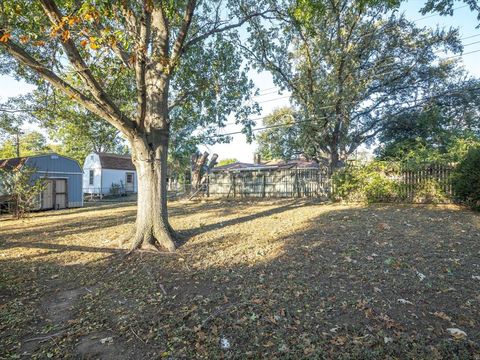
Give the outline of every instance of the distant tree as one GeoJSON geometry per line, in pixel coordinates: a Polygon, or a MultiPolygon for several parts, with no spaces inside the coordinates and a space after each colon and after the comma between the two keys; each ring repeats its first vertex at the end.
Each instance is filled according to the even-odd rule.
{"type": "Polygon", "coordinates": [[[19,138],[22,133],[21,127],[23,122],[19,114],[14,111],[7,111],[9,108],[8,102],[7,104],[0,104],[0,158],[5,158],[19,156],[18,151],[19,153],[18,143],[19,145],[19,138]]]}
{"type": "Polygon", "coordinates": [[[223,166],[238,162],[239,161],[235,158],[226,158],[228,159],[223,159],[218,161],[218,163],[214,166],[223,166]]]}
{"type": "Polygon", "coordinates": [[[42,192],[45,187],[44,179],[40,178],[34,179],[35,169],[27,166],[23,166],[12,169],[0,169],[0,192],[8,197],[13,206],[12,211],[13,215],[17,218],[23,217],[38,205],[39,194],[42,192]]]}
{"type": "Polygon", "coordinates": [[[465,92],[460,90],[446,96],[441,96],[434,99],[422,108],[415,108],[403,114],[394,117],[387,121],[385,126],[378,138],[380,145],[375,151],[378,157],[383,159],[398,160],[413,159],[426,161],[433,160],[460,161],[471,146],[475,146],[480,143],[480,81],[469,81],[464,84],[465,92]],[[477,88],[477,91],[468,91],[473,88],[477,88]]]}
{"type": "Polygon", "coordinates": [[[104,121],[96,115],[82,107],[60,92],[44,84],[41,84],[30,94],[8,99],[10,100],[0,108],[0,113],[4,108],[4,113],[13,112],[22,119],[22,123],[35,123],[48,132],[49,139],[54,142],[55,151],[61,154],[75,159],[82,163],[89,152],[105,152],[120,153],[124,152],[125,141],[119,136],[120,132],[112,125],[104,121]]]}
{"type": "Polygon", "coordinates": [[[301,153],[302,149],[300,142],[300,128],[294,123],[297,121],[294,115],[294,111],[290,108],[283,108],[277,109],[263,119],[263,126],[268,128],[259,133],[256,138],[258,146],[258,152],[263,160],[281,159],[288,160],[301,153]]]}
{"type": "Polygon", "coordinates": [[[11,158],[17,156],[17,146],[18,148],[18,155],[23,156],[35,155],[51,151],[51,148],[47,145],[47,141],[45,137],[40,133],[36,131],[25,132],[27,133],[14,134],[7,138],[0,147],[0,158],[11,158]]]}
{"type": "Polygon", "coordinates": [[[368,6],[363,2],[345,0],[323,1],[306,0],[277,11],[277,22],[252,21],[250,42],[251,48],[244,47],[246,54],[255,62],[257,67],[271,72],[276,85],[291,92],[297,129],[290,130],[298,135],[300,148],[307,157],[328,163],[334,169],[341,165],[359,146],[373,140],[382,128],[385,120],[423,102],[426,95],[433,95],[445,89],[443,85],[448,79],[460,77],[455,61],[440,61],[437,52],[443,50],[458,53],[462,49],[457,30],[449,30],[420,28],[400,15],[395,14],[383,1],[373,2],[368,6]]]}

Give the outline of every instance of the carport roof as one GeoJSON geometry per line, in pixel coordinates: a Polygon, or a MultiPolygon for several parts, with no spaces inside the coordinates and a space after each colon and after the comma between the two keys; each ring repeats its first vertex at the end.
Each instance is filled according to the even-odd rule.
{"type": "Polygon", "coordinates": [[[1,159],[0,160],[0,169],[9,170],[11,170],[22,166],[28,158],[29,157],[15,157],[17,158],[1,159]]]}

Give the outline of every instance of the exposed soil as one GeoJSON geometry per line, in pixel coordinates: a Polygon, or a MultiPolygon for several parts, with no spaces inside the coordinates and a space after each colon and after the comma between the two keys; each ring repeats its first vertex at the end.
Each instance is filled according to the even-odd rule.
{"type": "Polygon", "coordinates": [[[0,358],[150,359],[155,358],[351,358],[480,359],[480,214],[454,206],[360,205],[323,204],[310,201],[288,200],[252,202],[251,201],[171,202],[171,221],[183,244],[174,254],[141,252],[125,258],[128,245],[118,241],[131,227],[135,218],[135,205],[127,203],[95,205],[81,209],[38,213],[25,220],[0,219],[0,358]]]}

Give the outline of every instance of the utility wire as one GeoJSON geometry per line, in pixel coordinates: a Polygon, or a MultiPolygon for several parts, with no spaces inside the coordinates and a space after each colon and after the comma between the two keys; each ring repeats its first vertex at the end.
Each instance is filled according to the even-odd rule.
{"type": "MultiPolygon", "coordinates": [[[[278,124],[260,127],[251,129],[251,132],[261,131],[274,128],[285,127],[303,123],[316,122],[320,120],[327,120],[332,117],[321,117],[319,118],[294,121],[290,123],[286,124],[278,124]]],[[[413,109],[422,105],[426,103],[430,100],[444,96],[456,94],[467,91],[473,91],[480,90],[480,87],[474,87],[476,88],[464,89],[451,92],[447,92],[440,94],[424,98],[421,102],[415,105],[405,108],[405,110],[413,109]]],[[[209,136],[203,137],[203,139],[209,139],[229,136],[243,134],[245,133],[242,131],[236,131],[232,132],[223,134],[217,134],[209,136]]],[[[268,117],[266,116],[259,119],[264,119],[268,117]]],[[[386,106],[380,107],[385,108],[386,106]]]]}
{"type": "MultiPolygon", "coordinates": [[[[441,16],[441,14],[434,14],[430,15],[419,18],[412,20],[412,22],[416,22],[430,18],[438,16],[441,16]]],[[[452,9],[451,11],[453,11],[461,9],[466,7],[470,5],[463,5],[452,9]]]]}
{"type": "MultiPolygon", "coordinates": [[[[440,14],[433,14],[431,15],[415,19],[410,21],[410,22],[414,23],[422,20],[434,17],[441,16],[440,14]]],[[[372,35],[378,32],[378,30],[368,32],[359,36],[362,38],[371,35],[372,35]]],[[[473,35],[460,38],[459,40],[465,40],[473,38],[480,36],[480,34],[477,34],[473,35]]],[[[270,90],[278,88],[279,87],[273,87],[260,90],[260,93],[270,90]]],[[[464,5],[452,9],[452,11],[458,10],[466,7],[469,5],[464,5]]],[[[474,42],[476,43],[472,43],[463,45],[463,47],[471,45],[478,43],[479,42],[474,42]]],[[[257,97],[267,95],[267,93],[263,93],[256,96],[257,97]]],[[[444,50],[439,50],[434,52],[434,53],[438,53],[443,51],[444,50]]],[[[382,67],[389,66],[391,65],[389,64],[384,64],[386,65],[382,65],[382,67]]],[[[274,93],[277,91],[274,91],[270,93],[274,93]]],[[[394,66],[394,63],[390,64],[394,66]]]]}
{"type": "MultiPolygon", "coordinates": [[[[473,51],[441,59],[442,60],[447,60],[475,53],[480,52],[480,49],[478,49],[473,51]]],[[[285,96],[279,97],[267,100],[257,102],[255,102],[259,104],[280,100],[290,98],[291,95],[287,95],[285,96]]],[[[395,72],[395,69],[394,71],[384,72],[386,73],[373,74],[371,78],[370,79],[380,76],[383,76],[388,75],[395,72]]],[[[334,105],[327,105],[316,109],[318,110],[322,110],[332,108],[336,106],[334,105]]],[[[238,125],[240,125],[235,122],[229,122],[231,123],[226,123],[225,126],[238,125]]],[[[266,117],[260,117],[258,118],[249,119],[252,121],[262,120],[266,117]]],[[[412,66],[411,68],[406,70],[407,71],[411,70],[414,68],[412,66]]]]}
{"type": "MultiPolygon", "coordinates": [[[[443,61],[452,59],[475,53],[480,51],[480,49],[473,51],[469,52],[438,59],[443,61]]],[[[289,95],[280,97],[261,101],[256,101],[256,103],[261,104],[283,99],[291,97],[289,95]]],[[[396,72],[396,70],[392,70],[394,71],[390,71],[382,73],[375,73],[369,78],[371,79],[376,77],[390,74],[396,72]]],[[[466,44],[462,46],[465,47],[480,43],[480,41],[477,41],[466,44]]],[[[394,66],[397,63],[393,62],[392,63],[386,64],[378,67],[394,66]]],[[[464,38],[466,39],[480,36],[480,33],[475,35],[464,38]]],[[[443,52],[443,50],[438,50],[432,53],[438,53],[443,52]]],[[[412,70],[413,66],[406,70],[407,71],[412,70]]],[[[275,91],[267,94],[273,94],[277,91],[275,91]]],[[[260,96],[267,95],[266,93],[260,96]]],[[[252,96],[254,98],[259,96],[252,96]]],[[[390,58],[394,58],[393,56],[390,58]]],[[[463,39],[458,39],[461,40],[463,39]]]]}

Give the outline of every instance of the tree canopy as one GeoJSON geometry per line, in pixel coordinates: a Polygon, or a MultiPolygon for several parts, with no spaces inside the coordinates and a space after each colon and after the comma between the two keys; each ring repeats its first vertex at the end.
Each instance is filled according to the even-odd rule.
{"type": "Polygon", "coordinates": [[[250,39],[253,49],[244,49],[259,69],[270,70],[278,87],[292,91],[296,129],[289,130],[298,134],[300,150],[311,158],[330,163],[334,168],[356,150],[359,145],[372,141],[382,128],[385,122],[409,108],[421,105],[427,98],[447,90],[452,91],[452,80],[465,81],[463,72],[457,67],[455,59],[440,60],[439,52],[459,53],[462,49],[457,30],[420,28],[400,15],[394,13],[382,2],[367,6],[347,0],[339,0],[330,2],[300,2],[299,6],[286,8],[277,14],[277,22],[269,24],[257,21],[252,25],[254,31],[250,39]],[[316,5],[319,11],[312,11],[316,5]]]}
{"type": "Polygon", "coordinates": [[[479,92],[472,92],[467,90],[474,88],[480,89],[479,81],[470,81],[463,85],[468,89],[432,99],[424,108],[416,108],[406,112],[390,120],[379,135],[378,140],[380,144],[376,151],[377,155],[382,159],[397,160],[415,159],[425,161],[432,160],[459,161],[466,153],[469,147],[480,144],[480,97],[479,92]]]}

